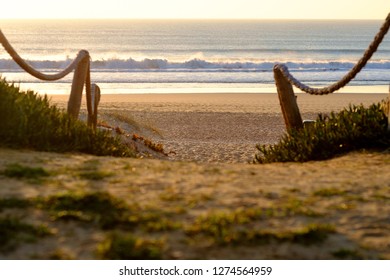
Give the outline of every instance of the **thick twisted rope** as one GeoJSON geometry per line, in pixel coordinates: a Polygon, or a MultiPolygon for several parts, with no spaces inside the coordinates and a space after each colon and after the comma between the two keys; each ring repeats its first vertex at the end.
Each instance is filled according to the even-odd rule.
{"type": "Polygon", "coordinates": [[[295,86],[304,92],[314,95],[323,95],[332,93],[338,90],[348,84],[362,69],[375,52],[385,36],[389,29],[390,25],[390,13],[389,13],[384,23],[377,34],[374,39],[365,52],[363,56],[353,68],[341,79],[337,82],[327,87],[321,88],[313,88],[306,85],[298,80],[291,74],[286,66],[282,64],[276,64],[274,67],[274,71],[278,69],[289,82],[291,84],[295,86]]]}
{"type": "Polygon", "coordinates": [[[54,74],[45,74],[36,70],[31,66],[22,58],[17,54],[0,29],[0,42],[4,48],[18,65],[29,74],[39,79],[47,81],[53,81],[61,79],[75,70],[73,79],[71,92],[68,103],[68,113],[72,116],[76,118],[78,117],[81,105],[82,94],[84,85],[85,83],[88,115],[88,124],[95,129],[97,120],[97,109],[100,98],[100,90],[98,86],[94,84],[91,85],[90,70],[90,57],[88,51],[84,50],[79,51],[77,57],[65,69],[58,73],[54,74]]]}
{"type": "Polygon", "coordinates": [[[61,79],[73,71],[77,66],[83,58],[89,57],[89,53],[85,50],[81,50],[71,64],[66,68],[62,71],[58,73],[49,75],[38,71],[31,66],[22,58],[18,54],[10,44],[0,29],[0,41],[4,48],[18,65],[24,70],[28,73],[37,78],[41,80],[52,81],[61,79]]]}

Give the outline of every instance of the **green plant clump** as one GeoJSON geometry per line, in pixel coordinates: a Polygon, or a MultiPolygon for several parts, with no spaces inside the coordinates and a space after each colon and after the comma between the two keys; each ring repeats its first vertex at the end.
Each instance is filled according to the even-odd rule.
{"type": "Polygon", "coordinates": [[[13,85],[8,84],[4,79],[0,79],[0,145],[13,148],[26,148],[44,151],[65,152],[80,152],[98,155],[125,156],[135,156],[135,152],[125,145],[121,143],[119,138],[114,138],[106,131],[97,130],[95,131],[84,123],[72,117],[56,107],[50,105],[47,96],[42,97],[31,91],[23,92],[18,88],[13,85]]]}
{"type": "Polygon", "coordinates": [[[269,146],[265,145],[256,145],[259,152],[255,156],[254,163],[286,162],[290,161],[297,162],[303,162],[313,160],[321,160],[328,159],[336,155],[343,154],[354,150],[365,149],[385,149],[390,147],[390,134],[387,128],[387,118],[381,109],[379,104],[374,104],[367,108],[361,106],[351,106],[336,114],[332,112],[329,116],[319,115],[316,121],[312,126],[304,128],[300,130],[292,130],[285,134],[277,144],[269,146]]]}
{"type": "Polygon", "coordinates": [[[0,218],[0,251],[4,252],[11,251],[17,247],[21,242],[35,242],[39,238],[47,236],[51,234],[50,230],[46,227],[42,225],[36,226],[24,223],[16,218],[8,217],[0,218]]]}
{"type": "Polygon", "coordinates": [[[27,199],[24,199],[13,197],[9,198],[0,198],[0,213],[3,209],[12,208],[26,208],[30,206],[31,206],[31,201],[27,199]]]}
{"type": "Polygon", "coordinates": [[[163,255],[162,251],[164,244],[161,240],[151,240],[139,238],[131,234],[124,234],[116,232],[113,232],[98,247],[97,253],[98,257],[102,259],[115,260],[157,260],[162,259],[163,255]]]}
{"type": "Polygon", "coordinates": [[[341,259],[360,260],[364,259],[363,255],[359,252],[356,250],[354,250],[342,248],[338,250],[331,253],[336,258],[341,259]]]}
{"type": "Polygon", "coordinates": [[[52,212],[52,214],[56,220],[75,220],[87,222],[95,222],[104,229],[111,228],[124,223],[128,223],[126,219],[129,209],[125,202],[119,199],[113,197],[107,193],[95,192],[97,193],[79,193],[73,194],[71,193],[51,196],[46,198],[41,198],[37,201],[40,208],[47,209],[52,212]]]}
{"type": "Polygon", "coordinates": [[[42,177],[46,177],[50,175],[46,170],[40,167],[31,167],[23,166],[19,164],[11,164],[6,167],[6,169],[2,172],[6,177],[15,178],[38,179],[42,177]]]}

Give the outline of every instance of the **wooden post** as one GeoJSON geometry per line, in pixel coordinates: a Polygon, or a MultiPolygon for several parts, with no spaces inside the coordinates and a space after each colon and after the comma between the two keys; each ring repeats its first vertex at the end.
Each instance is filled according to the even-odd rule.
{"type": "Polygon", "coordinates": [[[68,103],[68,108],[67,110],[70,115],[76,118],[78,118],[81,105],[82,95],[83,90],[89,68],[89,55],[87,56],[81,60],[74,72],[74,74],[71,91],[68,103]]]}
{"type": "Polygon", "coordinates": [[[88,124],[90,127],[91,125],[93,129],[96,129],[97,123],[98,107],[100,100],[101,93],[100,90],[99,86],[95,84],[92,84],[91,89],[91,102],[92,108],[91,113],[88,114],[88,124]]]}
{"type": "MultiPolygon", "coordinates": [[[[387,130],[390,131],[390,84],[389,86],[389,95],[387,99],[387,111],[388,125],[387,130]]],[[[386,109],[386,106],[385,107],[386,109]]]]}
{"type": "Polygon", "coordinates": [[[94,98],[94,87],[93,89],[91,83],[90,70],[90,66],[88,63],[88,66],[86,78],[85,82],[86,84],[86,99],[87,111],[88,115],[87,122],[88,126],[92,127],[93,129],[97,128],[93,125],[93,121],[94,117],[93,118],[94,112],[93,100],[94,98]]]}
{"type": "Polygon", "coordinates": [[[287,130],[298,129],[303,129],[303,124],[302,120],[296,100],[292,86],[285,78],[282,72],[278,67],[274,67],[274,76],[280,103],[285,122],[287,130]]]}

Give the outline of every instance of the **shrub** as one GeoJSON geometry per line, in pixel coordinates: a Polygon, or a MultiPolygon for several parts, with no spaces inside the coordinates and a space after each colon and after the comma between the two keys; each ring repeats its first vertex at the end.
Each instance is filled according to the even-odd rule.
{"type": "Polygon", "coordinates": [[[97,130],[95,132],[84,123],[70,116],[55,106],[50,105],[47,96],[42,97],[32,91],[22,92],[16,87],[7,83],[4,79],[0,79],[0,145],[15,148],[26,148],[44,151],[67,152],[80,152],[98,155],[127,156],[134,156],[135,154],[133,150],[121,143],[120,139],[112,137],[109,132],[97,130]]]}
{"type": "Polygon", "coordinates": [[[334,156],[355,150],[375,148],[390,148],[390,134],[387,130],[387,118],[380,108],[380,104],[374,104],[367,108],[361,106],[350,106],[337,114],[332,113],[328,116],[320,114],[313,125],[300,130],[292,130],[285,134],[277,144],[269,146],[263,145],[256,145],[259,152],[255,156],[254,163],[286,162],[288,161],[303,162],[313,160],[321,160],[328,159],[334,156]]]}

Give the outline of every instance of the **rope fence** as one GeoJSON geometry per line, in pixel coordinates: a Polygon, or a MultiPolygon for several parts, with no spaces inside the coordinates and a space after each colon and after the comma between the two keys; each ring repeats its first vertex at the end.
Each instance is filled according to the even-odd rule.
{"type": "MultiPolygon", "coordinates": [[[[365,52],[363,56],[351,70],[342,78],[337,82],[327,87],[321,88],[313,88],[304,84],[294,77],[289,71],[286,65],[280,64],[276,64],[273,69],[275,82],[283,115],[287,129],[301,129],[303,126],[302,120],[293,90],[293,85],[304,92],[314,95],[323,95],[332,93],[347,85],[364,67],[375,52],[390,28],[390,12],[374,39],[365,52]]],[[[31,66],[22,58],[17,54],[0,29],[0,41],[4,48],[18,65],[25,71],[31,75],[41,80],[48,81],[55,81],[63,78],[74,71],[71,91],[68,103],[67,112],[73,117],[78,118],[81,105],[82,96],[84,85],[86,89],[86,97],[88,116],[88,124],[96,130],[98,105],[100,100],[100,88],[95,84],[91,84],[90,69],[90,56],[87,50],[81,50],[71,64],[59,73],[49,75],[38,71],[31,66]]],[[[389,131],[390,129],[390,107],[388,103],[388,109],[389,131]]]]}
{"type": "MultiPolygon", "coordinates": [[[[303,125],[301,117],[292,86],[293,85],[304,92],[313,95],[324,95],[332,93],[347,85],[364,67],[375,52],[390,28],[390,12],[374,39],[365,52],[363,56],[347,74],[337,82],[329,86],[322,88],[313,88],[304,84],[294,77],[289,71],[287,66],[282,64],[276,64],[273,69],[275,82],[283,115],[287,129],[301,129],[303,125]]],[[[389,124],[389,131],[390,129],[390,112],[387,112],[389,124]]]]}
{"type": "Polygon", "coordinates": [[[88,125],[95,129],[96,129],[97,119],[97,109],[100,98],[100,88],[95,84],[91,84],[90,71],[90,56],[87,50],[80,50],[77,56],[70,65],[60,72],[55,74],[45,74],[35,69],[22,58],[19,55],[11,45],[0,29],[0,41],[4,48],[16,63],[25,71],[31,75],[41,80],[48,81],[54,81],[62,79],[73,71],[74,71],[70,96],[69,98],[67,110],[68,114],[73,117],[78,118],[81,106],[82,96],[84,85],[86,89],[86,99],[88,115],[88,125]]]}

